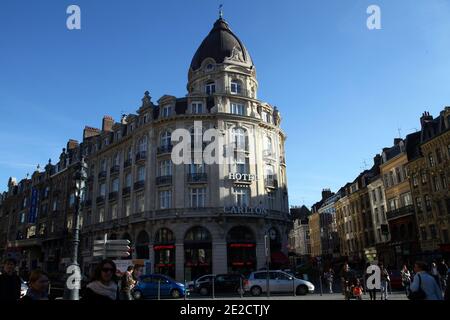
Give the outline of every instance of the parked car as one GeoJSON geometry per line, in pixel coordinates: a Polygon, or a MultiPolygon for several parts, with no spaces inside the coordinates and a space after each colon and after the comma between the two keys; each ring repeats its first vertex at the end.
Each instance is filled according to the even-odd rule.
{"type": "MultiPolygon", "coordinates": [[[[269,288],[270,292],[279,293],[293,293],[293,289],[299,295],[305,295],[309,293],[313,293],[315,289],[314,285],[311,282],[299,279],[281,270],[269,270],[269,288]]],[[[244,290],[251,293],[254,296],[258,296],[267,291],[267,271],[258,271],[250,274],[249,278],[244,281],[244,290]]]]}
{"type": "Polygon", "coordinates": [[[195,292],[199,293],[204,296],[212,293],[213,287],[213,280],[214,282],[214,293],[232,293],[239,294],[244,293],[243,289],[244,285],[245,277],[239,274],[220,274],[218,275],[206,277],[204,281],[198,281],[195,288],[195,292]]]}
{"type": "Polygon", "coordinates": [[[210,278],[214,275],[210,274],[205,275],[201,276],[194,280],[190,281],[186,283],[187,289],[190,291],[195,291],[196,286],[197,284],[202,282],[209,281],[209,277],[210,278]]]}
{"type": "Polygon", "coordinates": [[[135,299],[138,300],[146,298],[158,297],[158,286],[159,290],[160,297],[168,297],[177,298],[184,297],[186,293],[185,285],[181,283],[177,282],[173,279],[165,275],[155,274],[145,275],[139,277],[138,281],[132,291],[132,294],[135,299]]]}

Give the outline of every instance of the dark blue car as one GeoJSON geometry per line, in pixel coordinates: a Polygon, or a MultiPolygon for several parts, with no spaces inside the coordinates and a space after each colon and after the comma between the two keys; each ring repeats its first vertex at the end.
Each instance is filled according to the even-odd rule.
{"type": "Polygon", "coordinates": [[[182,283],[180,283],[165,275],[156,274],[144,275],[140,277],[137,283],[132,292],[133,296],[136,300],[148,298],[158,298],[158,285],[159,287],[160,297],[166,297],[179,298],[184,296],[186,292],[185,287],[182,283]]]}

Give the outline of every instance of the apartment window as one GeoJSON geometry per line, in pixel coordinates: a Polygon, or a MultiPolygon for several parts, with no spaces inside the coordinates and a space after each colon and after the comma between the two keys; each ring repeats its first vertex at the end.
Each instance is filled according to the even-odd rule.
{"type": "Polygon", "coordinates": [[[160,209],[166,209],[171,208],[172,196],[170,195],[172,195],[170,190],[164,190],[159,192],[159,195],[160,209]]]}
{"type": "Polygon", "coordinates": [[[430,225],[429,227],[430,231],[430,235],[432,239],[436,239],[437,237],[437,233],[435,225],[430,225]]]}
{"type": "Polygon", "coordinates": [[[234,188],[235,200],[237,206],[241,207],[245,207],[249,205],[250,190],[247,188],[234,188]]]}
{"type": "Polygon", "coordinates": [[[125,187],[131,187],[132,181],[132,177],[131,173],[127,173],[125,176],[125,187]]]}
{"type": "Polygon", "coordinates": [[[119,179],[117,178],[115,178],[112,180],[111,187],[112,192],[118,192],[119,190],[119,179]]]}
{"type": "Polygon", "coordinates": [[[376,223],[379,224],[379,215],[378,208],[375,208],[374,212],[376,223]]]}
{"type": "Polygon", "coordinates": [[[377,201],[376,190],[372,190],[372,201],[376,203],[377,201]]]}
{"type": "Polygon", "coordinates": [[[416,207],[418,208],[418,212],[422,212],[423,210],[422,203],[422,199],[421,197],[417,197],[416,200],[416,207]]]}
{"type": "Polygon", "coordinates": [[[427,211],[431,211],[432,204],[431,199],[429,195],[425,195],[425,201],[426,209],[427,211]]]}
{"type": "Polygon", "coordinates": [[[138,194],[136,198],[136,212],[144,212],[145,208],[145,202],[144,195],[142,194],[138,194]]]}
{"type": "Polygon", "coordinates": [[[166,131],[162,133],[160,137],[160,146],[164,147],[168,147],[171,143],[171,133],[168,131],[166,131]]]}
{"type": "Polygon", "coordinates": [[[415,174],[414,173],[412,178],[413,182],[413,186],[416,187],[418,186],[418,178],[416,173],[415,174]]]}
{"type": "Polygon", "coordinates": [[[199,102],[196,102],[192,103],[192,113],[195,114],[199,114],[203,113],[203,104],[199,102]]]}
{"type": "Polygon", "coordinates": [[[162,176],[171,176],[172,174],[172,164],[171,160],[162,160],[164,161],[160,161],[159,168],[159,175],[162,176]]]}
{"type": "Polygon", "coordinates": [[[388,174],[384,174],[384,183],[386,187],[390,187],[389,180],[389,176],[388,174]]]}
{"type": "Polygon", "coordinates": [[[245,111],[245,107],[244,104],[236,103],[231,103],[231,112],[232,114],[241,115],[246,115],[245,111]]]}
{"type": "Polygon", "coordinates": [[[395,180],[393,171],[390,171],[389,174],[389,185],[392,186],[395,184],[395,180]]]}
{"type": "Polygon", "coordinates": [[[443,215],[444,213],[444,208],[443,203],[444,201],[437,200],[436,202],[436,206],[438,215],[443,215]]]}
{"type": "Polygon", "coordinates": [[[248,165],[249,160],[248,158],[238,157],[236,160],[235,167],[236,165],[236,173],[247,174],[249,173],[249,163],[248,165]]]}
{"type": "Polygon", "coordinates": [[[139,166],[137,172],[137,180],[140,181],[145,181],[145,166],[139,166]]]}
{"type": "Polygon", "coordinates": [[[428,158],[429,163],[430,167],[434,167],[435,165],[435,163],[434,158],[432,153],[429,153],[428,158]]]}
{"type": "Polygon", "coordinates": [[[273,155],[272,154],[273,147],[272,143],[272,139],[268,136],[265,136],[264,139],[264,155],[269,156],[273,155]]]}
{"type": "Polygon", "coordinates": [[[268,192],[268,199],[269,209],[273,210],[274,208],[275,196],[275,192],[268,192]]]}
{"type": "Polygon", "coordinates": [[[106,171],[107,169],[107,164],[106,159],[102,159],[100,165],[101,171],[106,171]]]}
{"type": "Polygon", "coordinates": [[[115,166],[120,166],[120,157],[119,153],[116,153],[113,158],[112,160],[112,164],[115,166]]]}
{"type": "Polygon", "coordinates": [[[400,167],[398,167],[394,170],[396,171],[396,175],[397,183],[399,183],[403,181],[403,179],[402,172],[400,167]]]}
{"type": "Polygon", "coordinates": [[[216,91],[215,83],[214,82],[210,82],[205,85],[205,91],[207,95],[211,95],[215,93],[216,91]]]}
{"type": "Polygon", "coordinates": [[[437,192],[440,191],[440,185],[439,180],[437,176],[433,176],[432,178],[434,190],[437,192]]]}
{"type": "Polygon", "coordinates": [[[130,146],[127,150],[126,156],[127,155],[126,159],[128,160],[132,160],[133,158],[132,149],[130,146]]]}
{"type": "Polygon", "coordinates": [[[170,117],[172,114],[172,106],[168,105],[169,106],[164,106],[162,109],[162,117],[165,118],[170,117]]]}
{"type": "Polygon", "coordinates": [[[103,207],[99,209],[99,220],[98,218],[99,223],[103,223],[105,220],[105,210],[103,207]]]}
{"type": "Polygon", "coordinates": [[[242,90],[240,82],[236,80],[232,80],[230,86],[230,90],[232,94],[240,94],[242,90]]]}
{"type": "Polygon", "coordinates": [[[99,195],[104,197],[106,194],[106,187],[105,183],[101,183],[99,186],[99,195]]]}
{"type": "Polygon", "coordinates": [[[126,217],[130,216],[131,212],[131,203],[130,199],[126,199],[124,202],[124,212],[126,217]]]}
{"type": "Polygon", "coordinates": [[[52,205],[52,210],[53,212],[57,211],[57,201],[58,203],[57,199],[54,199],[52,205]]]}
{"type": "Polygon", "coordinates": [[[378,196],[379,201],[383,201],[383,195],[382,188],[380,187],[378,187],[378,192],[379,198],[378,196]]]}
{"type": "Polygon", "coordinates": [[[448,189],[448,185],[446,176],[445,174],[441,174],[441,181],[443,189],[446,190],[448,189]]]}
{"type": "Polygon", "coordinates": [[[266,179],[270,182],[273,182],[274,180],[274,167],[271,165],[266,165],[265,168],[266,179]]]}
{"type": "Polygon", "coordinates": [[[442,156],[441,149],[439,148],[437,149],[436,150],[436,159],[438,164],[440,164],[442,161],[442,156]]]}
{"type": "Polygon", "coordinates": [[[412,204],[411,195],[409,192],[407,193],[405,193],[401,195],[402,203],[403,206],[408,206],[412,204]]]}
{"type": "Polygon", "coordinates": [[[190,194],[190,206],[193,208],[205,207],[206,188],[192,188],[190,194]]]}
{"type": "Polygon", "coordinates": [[[427,183],[427,174],[424,172],[423,171],[421,175],[421,179],[422,185],[423,185],[427,183]]]}
{"type": "Polygon", "coordinates": [[[191,163],[189,166],[189,173],[192,174],[203,173],[205,172],[205,168],[204,164],[197,164],[191,163]]]}
{"type": "Polygon", "coordinates": [[[144,154],[147,150],[147,137],[145,136],[141,138],[138,143],[138,152],[143,152],[144,154]]]}
{"type": "Polygon", "coordinates": [[[389,205],[389,209],[390,211],[395,210],[398,208],[398,200],[394,198],[395,199],[391,199],[388,201],[389,205]]]}
{"type": "Polygon", "coordinates": [[[111,207],[111,218],[113,219],[117,219],[117,204],[113,204],[111,207]]]}
{"type": "Polygon", "coordinates": [[[246,150],[247,146],[246,139],[246,130],[245,130],[241,128],[236,128],[234,129],[233,130],[233,142],[235,143],[237,150],[246,150]]]}

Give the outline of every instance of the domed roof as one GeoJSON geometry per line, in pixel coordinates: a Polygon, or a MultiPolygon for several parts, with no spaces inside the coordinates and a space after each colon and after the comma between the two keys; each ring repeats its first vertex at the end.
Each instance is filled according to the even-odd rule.
{"type": "Polygon", "coordinates": [[[213,28],[197,50],[192,60],[191,65],[192,70],[196,70],[199,69],[203,61],[208,58],[213,58],[218,63],[223,63],[226,57],[230,57],[234,54],[233,49],[237,49],[238,58],[237,59],[246,64],[253,65],[251,57],[245,47],[235,34],[231,31],[227,22],[223,18],[219,18],[214,24],[213,28]]]}

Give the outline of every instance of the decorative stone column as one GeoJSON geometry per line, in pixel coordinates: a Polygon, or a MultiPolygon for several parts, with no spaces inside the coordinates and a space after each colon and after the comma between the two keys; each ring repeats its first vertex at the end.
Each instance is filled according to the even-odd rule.
{"type": "Polygon", "coordinates": [[[227,259],[227,246],[226,242],[213,242],[212,247],[212,270],[213,274],[220,274],[227,273],[227,268],[228,264],[227,259]]]}
{"type": "Polygon", "coordinates": [[[175,275],[176,280],[184,283],[185,279],[184,268],[184,243],[176,243],[175,256],[176,254],[175,265],[176,270],[175,275]]]}

